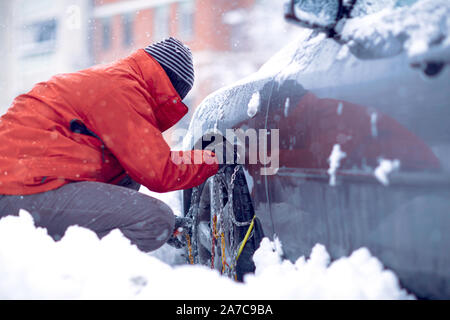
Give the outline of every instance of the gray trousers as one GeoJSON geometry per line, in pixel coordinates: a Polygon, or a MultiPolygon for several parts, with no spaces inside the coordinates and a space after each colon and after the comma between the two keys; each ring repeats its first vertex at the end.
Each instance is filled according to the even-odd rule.
{"type": "Polygon", "coordinates": [[[114,229],[120,229],[125,236],[142,251],[147,252],[155,250],[164,245],[171,235],[174,228],[175,218],[173,213],[169,206],[159,200],[138,192],[140,186],[128,177],[117,186],[98,182],[80,182],[67,184],[57,189],[37,194],[22,196],[0,195],[0,218],[10,215],[18,215],[20,209],[24,209],[32,215],[36,226],[46,228],[50,236],[56,240],[60,240],[69,226],[76,225],[87,228],[93,231],[101,238],[114,229]]]}

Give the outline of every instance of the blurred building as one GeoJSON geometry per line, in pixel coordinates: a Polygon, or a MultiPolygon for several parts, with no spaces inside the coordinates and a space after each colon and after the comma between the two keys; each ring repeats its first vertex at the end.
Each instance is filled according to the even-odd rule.
{"type": "Polygon", "coordinates": [[[12,92],[10,79],[11,75],[11,62],[12,58],[11,41],[9,26],[11,25],[12,21],[11,9],[12,1],[0,1],[0,64],[1,68],[0,77],[0,114],[4,113],[8,106],[11,101],[12,96],[12,92]]]}
{"type": "Polygon", "coordinates": [[[2,98],[0,107],[1,114],[6,110],[14,97],[31,89],[35,83],[46,80],[55,74],[74,71],[89,66],[92,62],[88,41],[89,31],[89,17],[91,9],[91,1],[87,0],[0,0],[1,19],[7,23],[1,28],[0,38],[2,43],[2,68],[7,68],[2,70],[2,78],[0,78],[1,94],[2,98]]]}
{"type": "MultiPolygon", "coordinates": [[[[152,1],[144,0],[94,0],[94,13],[95,23],[93,41],[94,59],[96,63],[109,62],[126,55],[137,48],[143,48],[152,43],[171,36],[178,38],[188,45],[194,53],[195,70],[201,73],[202,66],[212,64],[213,54],[207,60],[205,53],[214,53],[218,54],[226,52],[235,51],[236,33],[232,25],[226,23],[223,18],[226,13],[239,8],[249,8],[255,0],[242,0],[238,1],[222,0],[156,0],[152,1]]],[[[211,89],[203,83],[197,94],[202,96],[211,89]]],[[[214,63],[221,63],[217,59],[214,63]]]]}

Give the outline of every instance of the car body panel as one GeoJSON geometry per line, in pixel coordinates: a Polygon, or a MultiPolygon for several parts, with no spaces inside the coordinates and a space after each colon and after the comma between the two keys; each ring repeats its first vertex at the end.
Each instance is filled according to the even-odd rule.
{"type": "MultiPolygon", "coordinates": [[[[282,243],[286,257],[294,261],[300,256],[307,255],[316,243],[325,244],[333,259],[338,259],[361,247],[366,247],[400,278],[401,284],[419,297],[434,298],[450,298],[450,205],[450,89],[450,68],[445,67],[431,77],[411,64],[411,57],[406,51],[376,59],[361,59],[354,55],[349,48],[310,30],[302,30],[299,39],[275,57],[255,75],[213,94],[200,105],[191,124],[190,130],[201,127],[202,132],[215,127],[223,131],[228,128],[280,129],[280,168],[275,175],[261,176],[260,171],[261,165],[246,165],[247,181],[251,180],[251,192],[256,214],[260,219],[266,236],[278,236],[282,243]],[[246,107],[256,91],[260,93],[260,107],[255,118],[249,118],[246,107]],[[329,160],[336,144],[345,155],[331,174],[329,160]],[[397,172],[383,172],[381,164],[383,159],[391,163],[398,160],[397,172]],[[336,179],[333,184],[330,179],[333,174],[336,179]],[[226,110],[224,115],[216,110],[226,110]]],[[[184,147],[193,147],[189,140],[184,147]]]]}

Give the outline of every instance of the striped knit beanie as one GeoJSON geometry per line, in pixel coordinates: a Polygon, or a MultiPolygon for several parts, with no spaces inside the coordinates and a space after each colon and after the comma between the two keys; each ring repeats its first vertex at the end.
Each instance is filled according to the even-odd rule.
{"type": "Polygon", "coordinates": [[[190,49],[177,39],[171,37],[167,39],[149,46],[144,50],[153,57],[161,66],[165,71],[172,83],[172,84],[182,99],[186,98],[185,97],[192,88],[194,83],[194,72],[192,55],[190,49]]]}

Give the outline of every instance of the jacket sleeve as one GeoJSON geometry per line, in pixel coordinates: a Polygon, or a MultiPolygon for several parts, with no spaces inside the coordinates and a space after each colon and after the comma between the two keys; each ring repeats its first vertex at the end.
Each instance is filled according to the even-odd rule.
{"type": "Polygon", "coordinates": [[[191,188],[200,185],[209,177],[217,173],[218,165],[213,153],[209,151],[195,150],[184,152],[171,152],[170,148],[164,139],[160,131],[148,118],[152,116],[152,112],[142,114],[134,107],[124,95],[112,94],[115,98],[109,97],[100,104],[92,108],[86,116],[89,124],[95,133],[99,135],[105,145],[117,159],[129,176],[152,191],[159,192],[166,192],[191,188]],[[109,103],[112,107],[108,108],[109,103]]]}

